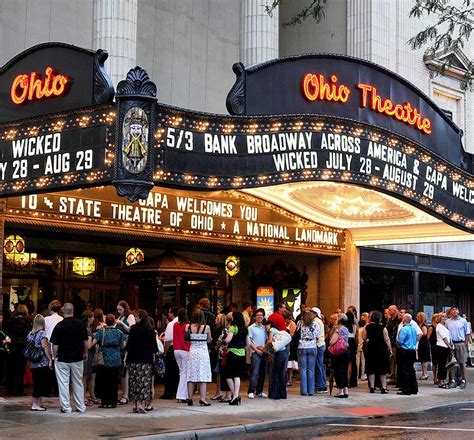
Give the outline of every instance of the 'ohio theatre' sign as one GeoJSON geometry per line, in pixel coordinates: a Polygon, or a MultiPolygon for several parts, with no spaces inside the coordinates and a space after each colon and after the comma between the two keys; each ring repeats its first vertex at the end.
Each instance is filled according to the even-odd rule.
{"type": "Polygon", "coordinates": [[[216,190],[239,189],[301,181],[324,180],[362,185],[402,199],[459,228],[474,232],[474,179],[471,156],[463,152],[461,131],[426,95],[398,75],[369,62],[339,55],[317,54],[275,60],[246,69],[240,64],[233,65],[237,78],[225,102],[231,115],[207,114],[158,104],[156,86],[143,69],[136,67],[117,85],[116,104],[112,102],[114,91],[102,65],[107,55],[102,51],[93,52],[57,43],[50,43],[27,50],[0,69],[0,195],[55,191],[68,188],[114,184],[118,193],[133,202],[146,198],[155,185],[194,189],[216,190]]]}

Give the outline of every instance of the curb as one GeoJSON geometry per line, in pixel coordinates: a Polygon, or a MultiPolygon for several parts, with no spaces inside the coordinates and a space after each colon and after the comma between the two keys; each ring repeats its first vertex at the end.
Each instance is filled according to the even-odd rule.
{"type": "Polygon", "coordinates": [[[330,423],[341,422],[341,420],[360,418],[358,417],[333,417],[311,416],[309,417],[295,418],[252,423],[240,425],[236,425],[212,428],[174,432],[159,434],[132,437],[128,437],[129,439],[150,440],[187,440],[208,439],[226,436],[227,435],[241,435],[293,428],[300,428],[308,426],[312,426],[319,423],[330,423]]]}
{"type": "MultiPolygon", "coordinates": [[[[319,424],[339,423],[343,420],[349,420],[371,418],[380,416],[361,417],[355,416],[349,417],[339,416],[335,417],[321,416],[310,416],[306,417],[293,418],[243,424],[183,431],[165,433],[140,436],[128,437],[124,439],[147,440],[187,440],[210,439],[219,437],[241,435],[293,428],[302,428],[319,424]]],[[[433,405],[428,405],[408,412],[421,412],[448,406],[470,403],[474,403],[473,399],[468,401],[446,402],[448,403],[433,405]]],[[[403,415],[403,412],[398,413],[403,415]]]]}

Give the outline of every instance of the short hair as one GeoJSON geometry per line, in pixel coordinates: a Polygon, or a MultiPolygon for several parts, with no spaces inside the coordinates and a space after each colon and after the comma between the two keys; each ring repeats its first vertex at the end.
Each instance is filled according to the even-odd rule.
{"type": "Polygon", "coordinates": [[[341,325],[345,325],[348,321],[347,315],[345,313],[341,313],[339,314],[338,315],[337,322],[341,324],[341,325]]]}
{"type": "Polygon", "coordinates": [[[412,321],[412,317],[409,313],[405,313],[403,319],[406,323],[410,323],[412,321]]]}
{"type": "Polygon", "coordinates": [[[177,306],[173,306],[169,308],[168,313],[170,313],[175,317],[176,317],[178,312],[178,308],[177,306]]]}
{"type": "Polygon", "coordinates": [[[146,311],[142,309],[138,309],[136,313],[136,319],[137,317],[136,324],[149,328],[148,315],[146,311]]]}
{"type": "Polygon", "coordinates": [[[381,322],[382,318],[382,314],[380,311],[376,310],[372,312],[370,316],[370,322],[375,323],[377,324],[381,322]]]}
{"type": "Polygon", "coordinates": [[[204,297],[199,300],[199,306],[202,308],[206,309],[206,310],[210,308],[210,300],[208,298],[204,297]]]}
{"type": "Polygon", "coordinates": [[[258,313],[262,313],[265,318],[265,310],[263,308],[259,308],[254,311],[254,315],[255,317],[258,313]]]}
{"type": "Polygon", "coordinates": [[[247,302],[244,302],[242,306],[242,310],[246,310],[250,305],[251,307],[251,303],[247,302]]]}
{"type": "Polygon", "coordinates": [[[65,303],[63,307],[63,313],[66,315],[73,315],[74,313],[74,307],[72,303],[65,303]]]}
{"type": "Polygon", "coordinates": [[[265,323],[265,325],[270,325],[270,327],[275,327],[275,325],[273,321],[269,320],[268,319],[265,323]]]}
{"type": "Polygon", "coordinates": [[[62,305],[60,301],[58,300],[54,300],[49,303],[48,308],[51,312],[58,313],[60,312],[62,305]]]}
{"type": "Polygon", "coordinates": [[[106,317],[105,321],[107,326],[111,326],[114,325],[115,321],[115,317],[114,315],[109,313],[109,314],[106,315],[106,317]]]}
{"type": "Polygon", "coordinates": [[[28,309],[26,305],[24,304],[18,304],[15,311],[15,316],[28,316],[28,309]]]}
{"type": "Polygon", "coordinates": [[[277,302],[275,306],[275,310],[277,311],[278,310],[282,307],[284,306],[286,309],[286,304],[283,302],[277,302]]]}

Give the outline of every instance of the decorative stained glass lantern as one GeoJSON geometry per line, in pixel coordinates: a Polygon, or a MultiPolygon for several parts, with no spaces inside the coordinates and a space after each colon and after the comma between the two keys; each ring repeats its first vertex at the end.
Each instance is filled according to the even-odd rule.
{"type": "Polygon", "coordinates": [[[21,257],[24,253],[25,249],[25,241],[21,236],[17,235],[11,235],[4,239],[4,254],[6,259],[11,262],[16,263],[21,257]]]}
{"type": "Polygon", "coordinates": [[[83,276],[89,275],[95,272],[96,264],[96,260],[92,258],[86,257],[75,257],[73,260],[73,267],[72,271],[76,274],[83,276]]]}
{"type": "Polygon", "coordinates": [[[230,256],[226,259],[225,266],[226,272],[232,277],[236,275],[240,270],[240,260],[238,257],[234,256],[230,256]]]}
{"type": "Polygon", "coordinates": [[[142,262],[144,259],[144,253],[141,249],[137,248],[133,247],[135,248],[130,248],[126,253],[126,259],[125,261],[127,266],[131,266],[138,263],[142,262]]]}

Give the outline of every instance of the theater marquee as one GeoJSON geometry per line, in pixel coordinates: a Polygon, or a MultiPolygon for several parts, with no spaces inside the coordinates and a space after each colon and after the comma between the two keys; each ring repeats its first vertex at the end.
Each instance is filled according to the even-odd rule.
{"type": "Polygon", "coordinates": [[[288,249],[307,252],[342,251],[345,246],[345,235],[342,230],[328,227],[305,220],[269,203],[236,191],[219,191],[210,193],[182,191],[155,187],[144,200],[133,203],[117,196],[112,187],[105,188],[88,189],[87,195],[81,191],[74,191],[8,198],[6,213],[7,221],[40,224],[46,222],[50,226],[92,230],[105,230],[126,235],[139,235],[186,240],[198,240],[214,244],[230,242],[241,246],[274,249],[288,249]]]}

